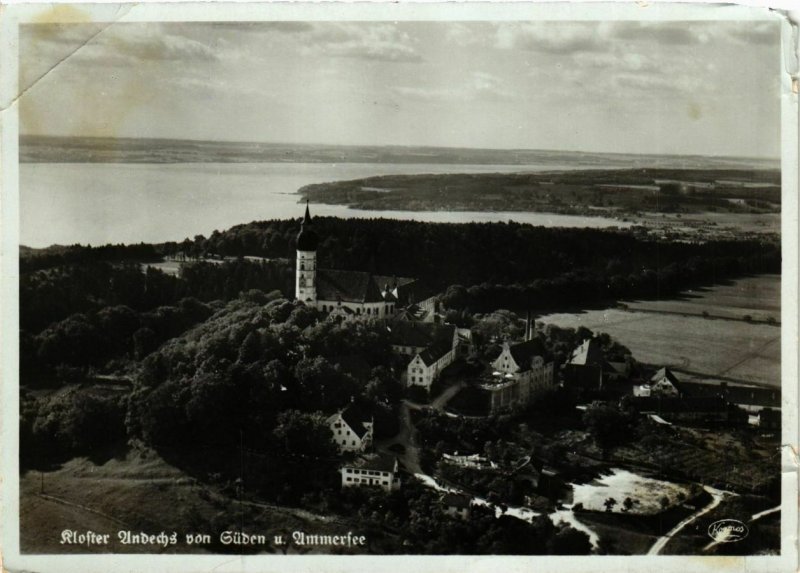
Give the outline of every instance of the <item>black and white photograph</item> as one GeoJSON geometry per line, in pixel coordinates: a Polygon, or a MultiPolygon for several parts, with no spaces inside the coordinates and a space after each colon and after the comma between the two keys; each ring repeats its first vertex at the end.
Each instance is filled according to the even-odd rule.
{"type": "Polygon", "coordinates": [[[382,6],[360,14],[356,8],[238,19],[211,11],[189,17],[140,17],[62,4],[16,27],[15,237],[2,256],[13,257],[13,322],[3,321],[3,363],[13,359],[16,412],[4,405],[4,445],[14,448],[14,531],[20,558],[114,555],[122,568],[127,554],[264,558],[275,571],[297,556],[526,556],[529,570],[544,556],[693,558],[719,571],[740,570],[744,558],[786,558],[786,519],[796,526],[796,491],[782,464],[787,416],[794,421],[796,357],[787,355],[785,337],[796,329],[796,296],[786,311],[786,203],[796,206],[796,180],[787,178],[782,115],[786,94],[784,17],[767,9],[695,6],[685,17],[593,10],[594,17],[551,19],[542,11],[433,12],[382,6]]]}

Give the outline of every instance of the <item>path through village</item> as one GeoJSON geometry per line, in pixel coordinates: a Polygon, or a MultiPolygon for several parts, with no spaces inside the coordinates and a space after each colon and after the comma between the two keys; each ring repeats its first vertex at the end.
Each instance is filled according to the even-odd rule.
{"type": "MultiPolygon", "coordinates": [[[[392,455],[396,455],[407,471],[412,474],[426,486],[438,491],[464,493],[461,489],[440,484],[434,477],[427,474],[423,471],[419,462],[419,447],[416,441],[416,430],[411,419],[411,410],[431,409],[443,412],[448,415],[457,416],[445,411],[444,408],[463,386],[463,382],[447,388],[428,405],[421,405],[404,399],[400,408],[401,429],[395,437],[378,445],[378,449],[392,455]],[[388,448],[399,443],[403,448],[399,453],[388,448]]],[[[598,549],[599,537],[597,533],[577,519],[571,509],[568,507],[564,509],[558,509],[547,515],[555,526],[565,522],[575,529],[586,533],[594,550],[598,549]]],[[[508,515],[529,522],[540,514],[526,507],[505,505],[502,509],[484,499],[466,494],[473,498],[473,504],[494,507],[497,515],[508,515]]]]}

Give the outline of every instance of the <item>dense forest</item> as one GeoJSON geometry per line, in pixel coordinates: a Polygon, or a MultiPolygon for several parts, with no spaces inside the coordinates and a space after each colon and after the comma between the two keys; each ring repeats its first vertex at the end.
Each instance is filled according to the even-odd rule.
{"type": "MultiPolygon", "coordinates": [[[[332,218],[315,218],[314,225],[321,238],[318,254],[320,267],[370,271],[381,275],[417,277],[434,292],[441,292],[454,285],[459,296],[449,296],[447,305],[457,309],[468,308],[475,312],[489,312],[498,308],[545,310],[625,297],[650,297],[669,296],[693,284],[712,282],[747,273],[780,272],[780,247],[775,240],[718,240],[701,243],[674,242],[642,239],[627,231],[536,227],[514,223],[435,224],[381,219],[365,220],[344,220],[332,218]]],[[[237,226],[226,231],[163,247],[195,254],[208,253],[231,256],[252,255],[293,260],[297,223],[293,221],[269,221],[237,226]]]]}
{"type": "Polygon", "coordinates": [[[713,211],[740,213],[780,212],[781,194],[779,171],[718,169],[605,169],[550,172],[516,173],[390,175],[306,185],[298,192],[315,203],[342,204],[361,209],[386,210],[425,210],[534,211],[594,215],[618,212],[633,213],[640,211],[694,213],[713,211]],[[612,209],[599,212],[595,208],[612,209]]]}

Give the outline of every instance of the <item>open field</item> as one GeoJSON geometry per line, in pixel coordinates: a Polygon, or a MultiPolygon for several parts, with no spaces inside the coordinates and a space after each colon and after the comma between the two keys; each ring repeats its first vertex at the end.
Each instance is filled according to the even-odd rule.
{"type": "Polygon", "coordinates": [[[686,291],[679,299],[656,301],[631,301],[626,303],[630,310],[644,312],[652,311],[702,316],[705,311],[710,317],[740,320],[748,314],[755,321],[763,322],[771,319],[780,323],[780,277],[776,275],[762,275],[755,277],[747,277],[726,285],[719,285],[712,288],[703,288],[686,291]]]}
{"type": "Polygon", "coordinates": [[[236,495],[226,495],[207,485],[197,482],[150,451],[133,451],[124,456],[98,465],[84,458],[74,458],[55,471],[34,471],[24,472],[20,478],[20,528],[21,550],[25,553],[44,553],[161,552],[166,553],[241,552],[242,546],[223,546],[217,541],[219,533],[226,531],[239,531],[239,524],[247,523],[246,533],[267,535],[267,545],[243,547],[248,553],[277,551],[272,544],[273,535],[295,530],[324,534],[338,532],[344,527],[333,519],[298,510],[236,499],[236,495]],[[178,533],[178,543],[166,549],[159,546],[123,545],[115,538],[119,530],[155,534],[174,531],[178,533]],[[60,535],[65,529],[111,535],[109,546],[60,545],[60,535]],[[215,543],[211,546],[187,545],[184,535],[192,532],[210,534],[215,543]]]}
{"type": "Polygon", "coordinates": [[[606,332],[630,349],[636,361],[657,366],[667,366],[690,377],[774,386],[780,386],[780,330],[778,326],[740,320],[705,318],[700,314],[705,310],[712,316],[742,317],[748,313],[755,319],[771,316],[780,318],[779,278],[773,274],[739,280],[732,285],[716,286],[701,292],[688,292],[683,299],[653,302],[626,302],[631,310],[613,308],[575,313],[561,313],[542,316],[540,322],[566,327],[584,326],[596,332],[606,332]]]}
{"type": "Polygon", "coordinates": [[[780,213],[739,213],[717,212],[687,213],[664,213],[646,212],[630,217],[637,225],[642,225],[650,229],[652,235],[662,234],[666,235],[689,236],[700,239],[705,238],[730,239],[741,238],[743,234],[779,234],[781,229],[780,213]]]}

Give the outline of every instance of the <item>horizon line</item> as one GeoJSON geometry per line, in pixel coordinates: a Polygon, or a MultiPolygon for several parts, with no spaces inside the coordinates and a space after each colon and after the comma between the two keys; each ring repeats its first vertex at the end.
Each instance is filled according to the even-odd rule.
{"type": "Polygon", "coordinates": [[[284,142],[247,140],[213,139],[204,139],[173,137],[131,136],[75,135],[28,133],[19,132],[20,141],[23,137],[35,137],[57,139],[63,139],[76,138],[94,140],[146,140],[170,142],[210,143],[285,146],[320,146],[351,148],[386,148],[452,150],[459,150],[505,152],[542,152],[579,153],[605,155],[620,155],[646,157],[693,157],[723,159],[740,159],[766,161],[781,161],[783,156],[756,156],[738,155],[682,153],[654,153],[614,151],[597,151],[581,149],[535,148],[518,148],[443,146],[420,144],[366,144],[310,142],[284,142]]]}

